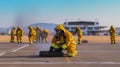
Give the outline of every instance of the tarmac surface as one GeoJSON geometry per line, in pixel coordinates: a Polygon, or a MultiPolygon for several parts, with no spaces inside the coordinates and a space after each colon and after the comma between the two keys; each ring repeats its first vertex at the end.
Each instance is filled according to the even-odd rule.
{"type": "MultiPolygon", "coordinates": [[[[39,50],[36,50],[38,46],[38,45],[42,45],[46,44],[46,43],[32,44],[25,43],[21,44],[13,43],[4,42],[0,42],[0,67],[38,67],[42,66],[47,67],[59,67],[63,66],[72,67],[120,67],[120,43],[118,42],[117,44],[113,45],[111,45],[111,44],[107,42],[108,43],[104,42],[99,42],[95,43],[91,42],[87,43],[83,43],[82,45],[77,45],[77,49],[78,53],[77,56],[73,57],[39,57],[37,52],[39,52],[39,50]]],[[[49,43],[47,43],[47,44],[51,44],[49,43]]]]}

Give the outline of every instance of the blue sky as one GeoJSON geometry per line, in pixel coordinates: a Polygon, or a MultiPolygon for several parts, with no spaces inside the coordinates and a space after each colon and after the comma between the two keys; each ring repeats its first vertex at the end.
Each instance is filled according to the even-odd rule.
{"type": "Polygon", "coordinates": [[[100,25],[110,26],[111,25],[119,26],[120,20],[120,0],[0,0],[0,27],[6,27],[18,25],[29,25],[35,23],[41,22],[58,23],[62,23],[66,21],[76,21],[80,19],[80,20],[85,21],[83,20],[92,21],[96,21],[100,22],[100,25]]]}

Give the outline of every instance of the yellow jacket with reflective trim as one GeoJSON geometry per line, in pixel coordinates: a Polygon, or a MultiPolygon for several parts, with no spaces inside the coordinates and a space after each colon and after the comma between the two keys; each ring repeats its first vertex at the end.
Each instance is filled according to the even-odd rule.
{"type": "Polygon", "coordinates": [[[82,30],[80,28],[76,28],[75,34],[76,33],[81,36],[82,34],[82,30]]]}
{"type": "Polygon", "coordinates": [[[115,36],[116,35],[116,31],[114,27],[111,27],[109,30],[110,35],[115,36]]]}
{"type": "Polygon", "coordinates": [[[47,34],[48,35],[49,35],[49,31],[46,29],[44,29],[43,32],[47,34]]]}
{"type": "Polygon", "coordinates": [[[52,43],[56,44],[59,48],[60,47],[64,44],[66,44],[67,47],[71,45],[71,43],[72,43],[76,44],[75,40],[72,35],[72,33],[68,32],[70,31],[64,30],[64,36],[61,36],[60,39],[58,39],[54,36],[52,40],[52,43]],[[60,43],[58,43],[59,40],[60,43]]]}
{"type": "Polygon", "coordinates": [[[24,32],[22,29],[17,29],[16,32],[16,36],[23,36],[24,32]]]}
{"type": "Polygon", "coordinates": [[[10,33],[11,35],[15,35],[16,33],[16,32],[13,28],[10,33]]]}
{"type": "Polygon", "coordinates": [[[34,28],[30,27],[29,26],[29,31],[30,29],[29,34],[31,36],[36,36],[36,30],[34,28]]]}

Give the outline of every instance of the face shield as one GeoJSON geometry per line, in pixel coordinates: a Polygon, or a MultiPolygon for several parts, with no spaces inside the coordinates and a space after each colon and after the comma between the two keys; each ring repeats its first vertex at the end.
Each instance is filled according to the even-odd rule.
{"type": "Polygon", "coordinates": [[[56,33],[55,37],[57,38],[61,38],[59,37],[62,36],[63,32],[64,34],[63,30],[55,29],[56,33]]]}

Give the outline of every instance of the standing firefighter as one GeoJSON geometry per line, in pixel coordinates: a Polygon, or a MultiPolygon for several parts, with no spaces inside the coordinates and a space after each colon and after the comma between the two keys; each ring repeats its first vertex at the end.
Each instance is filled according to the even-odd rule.
{"type": "Polygon", "coordinates": [[[21,27],[19,25],[16,31],[17,43],[22,43],[22,37],[24,33],[21,27]]]}
{"type": "Polygon", "coordinates": [[[110,36],[111,44],[116,44],[115,35],[116,37],[116,31],[113,25],[112,25],[109,30],[110,36]]]}
{"type": "Polygon", "coordinates": [[[56,33],[53,38],[52,40],[51,47],[49,52],[56,51],[56,52],[60,52],[63,50],[61,49],[66,49],[68,53],[66,54],[70,57],[76,56],[77,53],[76,48],[76,44],[75,40],[72,35],[68,30],[66,30],[62,24],[58,24],[55,28],[56,33]]]}
{"type": "Polygon", "coordinates": [[[36,42],[39,43],[40,42],[42,38],[41,37],[42,33],[42,29],[38,26],[36,26],[36,42]]]}
{"type": "Polygon", "coordinates": [[[75,33],[74,34],[78,33],[77,34],[78,38],[78,44],[82,44],[82,29],[81,31],[80,27],[76,26],[75,33]]]}
{"type": "MultiPolygon", "coordinates": [[[[34,43],[36,43],[36,35],[34,35],[33,40],[34,43]]],[[[35,31],[36,33],[36,28],[34,26],[33,28],[35,31]]]]}
{"type": "Polygon", "coordinates": [[[27,27],[29,28],[29,36],[28,34],[30,44],[33,44],[34,40],[35,35],[36,37],[36,32],[34,28],[31,26],[27,27]]]}
{"type": "Polygon", "coordinates": [[[49,31],[46,29],[44,29],[42,33],[42,43],[45,39],[45,42],[48,42],[49,31]]]}
{"type": "Polygon", "coordinates": [[[15,39],[16,31],[15,33],[15,28],[14,26],[11,30],[10,34],[11,36],[10,42],[13,43],[15,43],[15,39]]]}

